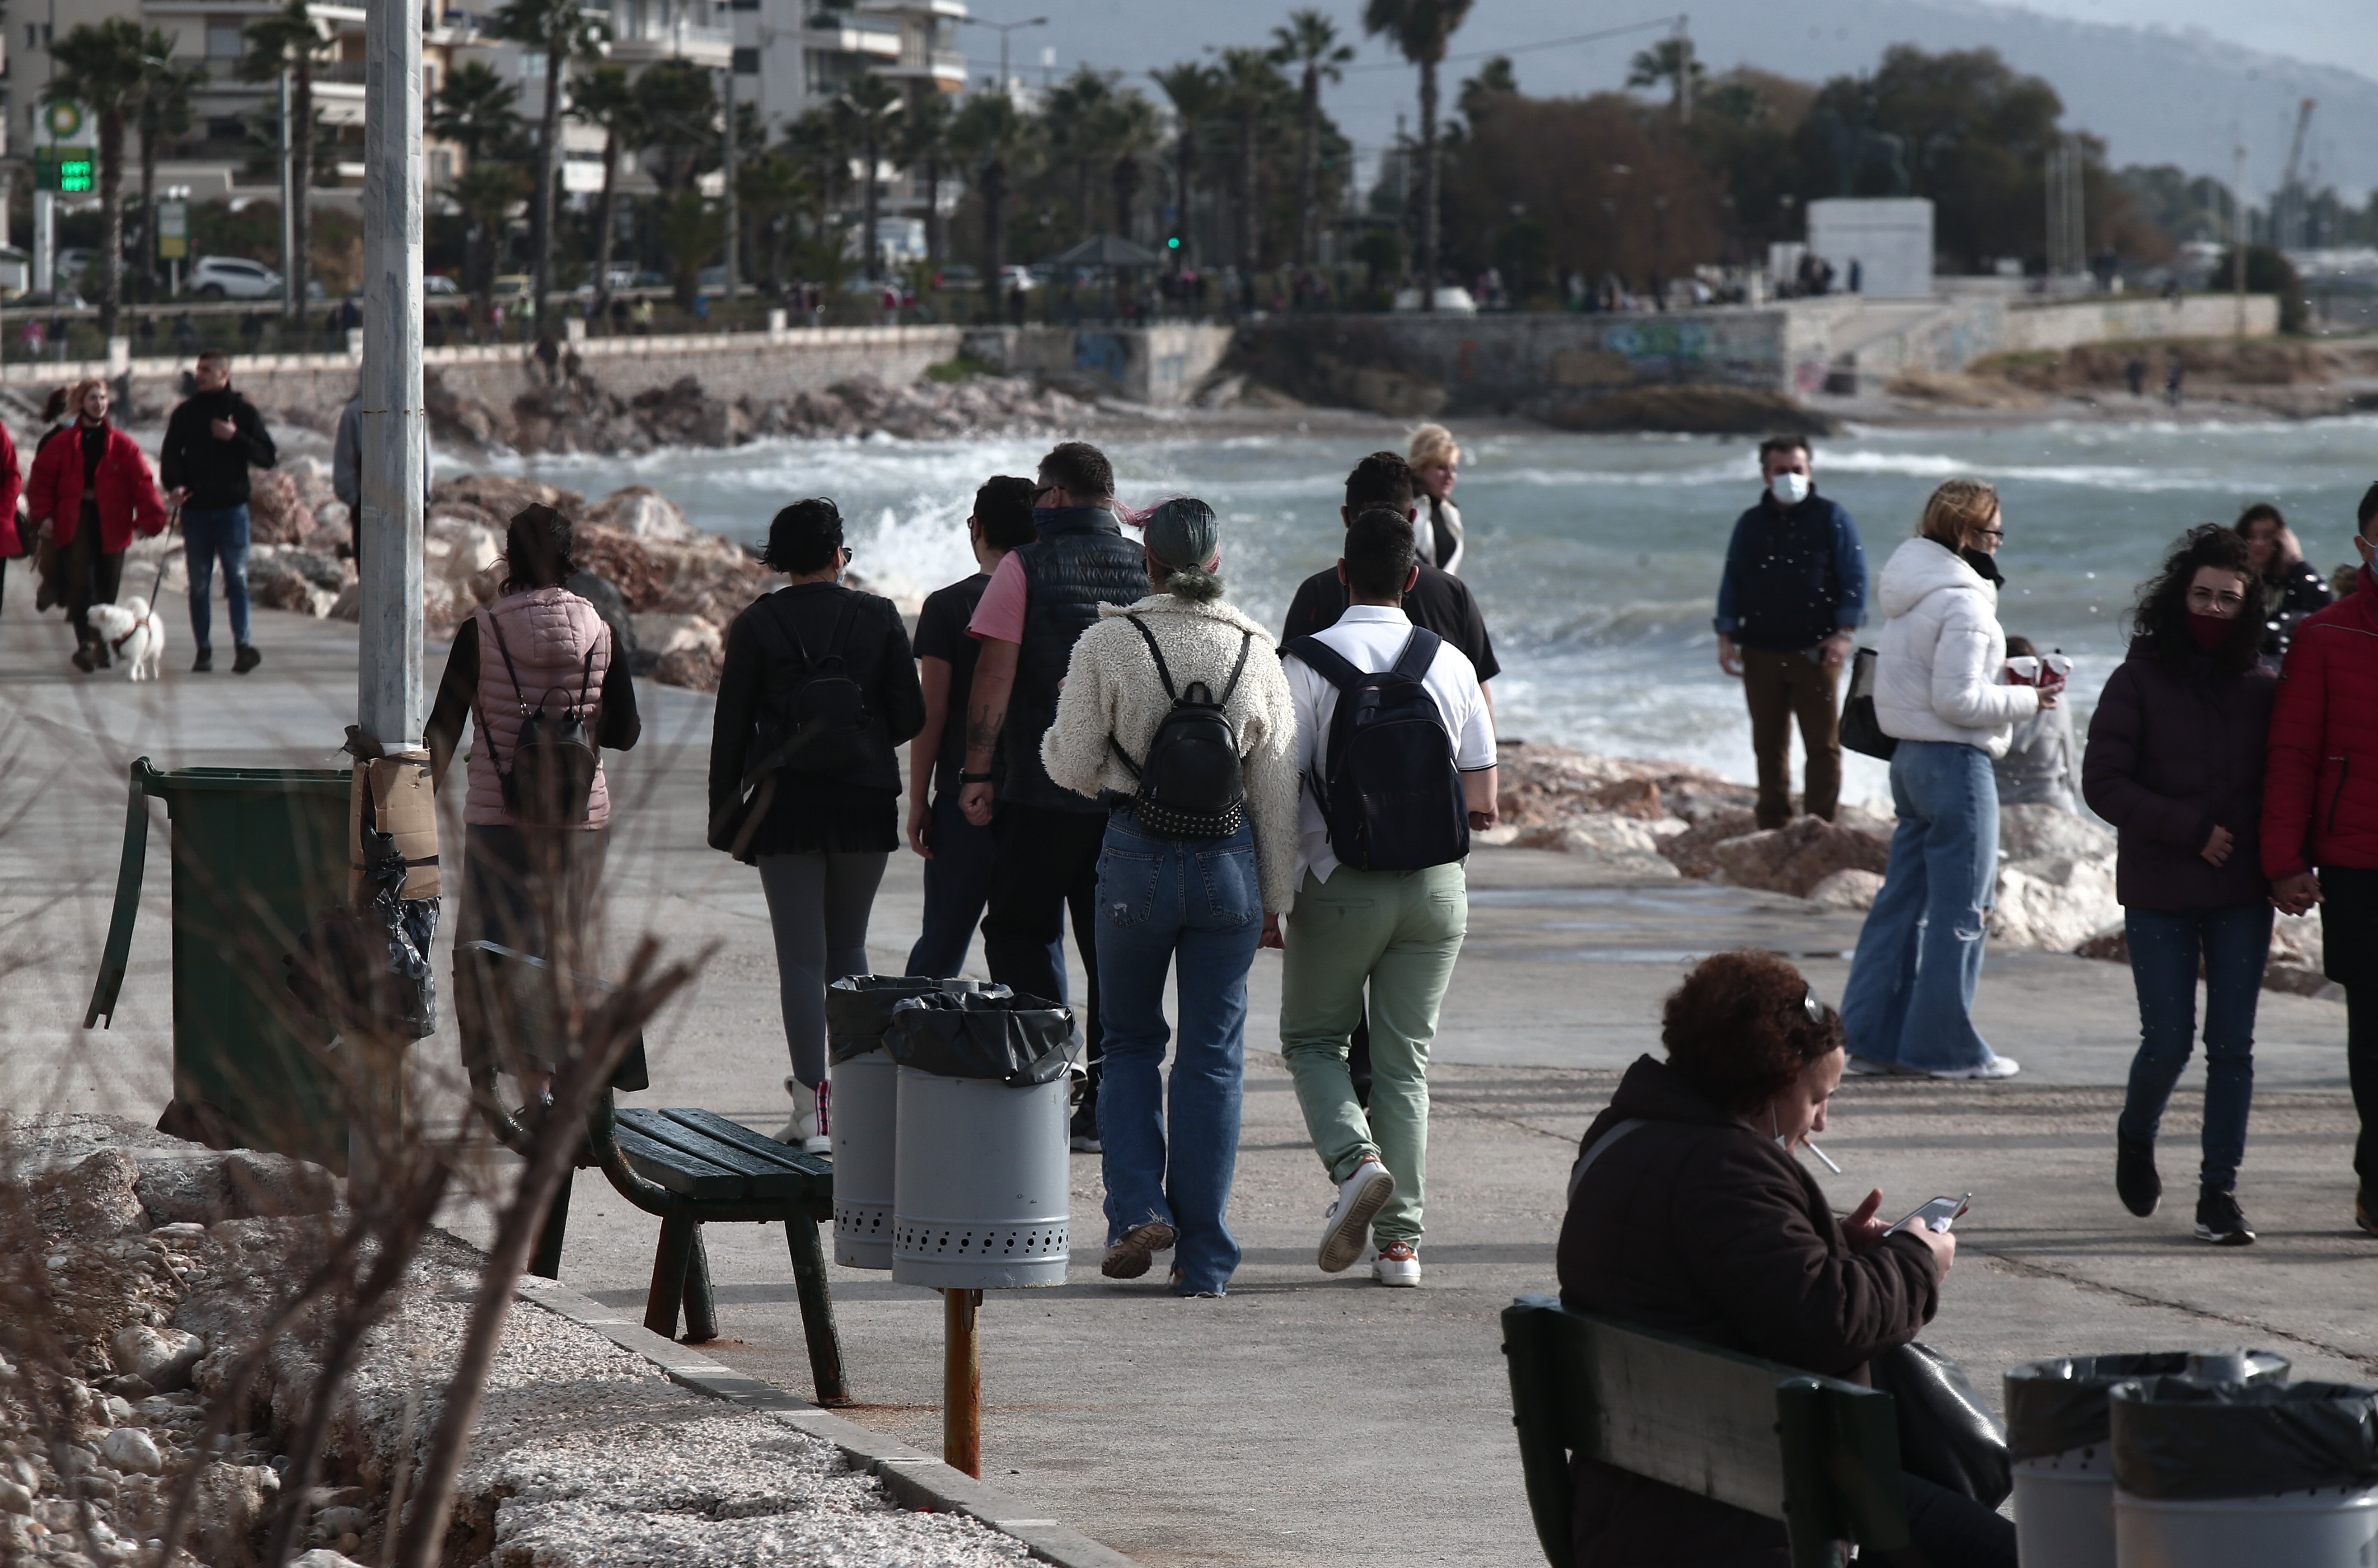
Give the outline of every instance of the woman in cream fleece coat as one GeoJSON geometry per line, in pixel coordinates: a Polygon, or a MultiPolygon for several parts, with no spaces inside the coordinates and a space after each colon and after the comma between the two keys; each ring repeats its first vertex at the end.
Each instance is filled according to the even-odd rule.
{"type": "Polygon", "coordinates": [[[1298,801],[1293,705],[1274,644],[1265,629],[1219,598],[1218,522],[1202,501],[1168,501],[1148,517],[1145,536],[1152,595],[1128,606],[1108,605],[1075,645],[1056,715],[1042,742],[1042,761],[1057,784],[1115,803],[1099,860],[1097,940],[1104,1063],[1098,1113],[1107,1192],[1108,1246],[1101,1268],[1110,1278],[1133,1278],[1147,1273],[1154,1253],[1177,1246],[1171,1287],[1181,1296],[1221,1296],[1242,1254],[1225,1224],[1239,1135],[1247,977],[1267,914],[1283,913],[1292,898],[1298,801]],[[1201,681],[1221,703],[1241,753],[1244,809],[1220,836],[1172,837],[1139,821],[1132,807],[1138,766],[1172,703],[1142,629],[1159,646],[1176,692],[1201,681]],[[1177,961],[1179,1032],[1168,1116],[1159,1074],[1168,1038],[1162,991],[1177,961]]]}

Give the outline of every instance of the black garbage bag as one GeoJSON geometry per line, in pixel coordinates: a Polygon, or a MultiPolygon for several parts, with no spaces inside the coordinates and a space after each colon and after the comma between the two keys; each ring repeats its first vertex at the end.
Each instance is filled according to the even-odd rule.
{"type": "Polygon", "coordinates": [[[440,908],[438,899],[407,900],[400,896],[407,868],[390,835],[366,831],[366,888],[370,896],[364,910],[337,906],[319,911],[306,930],[298,934],[295,951],[283,956],[290,992],[302,1010],[334,1030],[366,1027],[418,1039],[436,1033],[437,990],[429,956],[440,908]]]}
{"type": "MultiPolygon", "coordinates": [[[[2007,1442],[2012,1461],[2047,1458],[2080,1448],[2104,1445],[2110,1441],[2108,1394],[2120,1382],[2153,1377],[2192,1375],[2204,1352],[2124,1353],[2052,1359],[2009,1368],[2003,1378],[2007,1442]]],[[[2214,1381],[2241,1381],[2249,1383],[2285,1382],[2291,1365],[2286,1358],[2265,1351],[2247,1351],[2243,1379],[2229,1377],[2214,1381]]]]}
{"type": "Polygon", "coordinates": [[[2166,1375],[2120,1384],[2112,1391],[2110,1407],[2114,1473],[2120,1491],[2154,1500],[2197,1500],[2259,1496],[2331,1487],[2366,1488],[2378,1484],[2378,1389],[2327,1382],[2212,1383],[2166,1375]]]}
{"type": "Polygon", "coordinates": [[[1995,1509],[2013,1490],[2005,1435],[1960,1365],[1918,1340],[1873,1357],[1869,1368],[1873,1386],[1893,1396],[1899,1431],[1901,1465],[1906,1471],[1995,1509]]]}
{"type": "Polygon", "coordinates": [[[907,998],[932,993],[1009,995],[1005,987],[985,982],[918,976],[859,975],[837,979],[827,987],[826,1007],[830,1061],[847,1061],[880,1047],[895,1005],[907,998]]]}
{"type": "Polygon", "coordinates": [[[1066,1073],[1082,1045],[1070,1008],[1026,994],[947,993],[939,991],[905,998],[895,1004],[883,1043],[897,1064],[943,1076],[999,1081],[1013,1087],[1051,1083],[1066,1073]]]}

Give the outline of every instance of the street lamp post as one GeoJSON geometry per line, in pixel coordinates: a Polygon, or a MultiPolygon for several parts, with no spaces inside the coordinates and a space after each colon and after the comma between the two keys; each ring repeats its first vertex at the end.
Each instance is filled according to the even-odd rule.
{"type": "Polygon", "coordinates": [[[1003,23],[993,22],[982,18],[968,16],[959,19],[966,24],[988,27],[998,32],[1000,40],[1000,67],[998,82],[999,90],[1003,94],[1009,90],[1009,36],[1014,30],[1047,25],[1050,18],[1043,16],[1019,21],[1003,23]]]}

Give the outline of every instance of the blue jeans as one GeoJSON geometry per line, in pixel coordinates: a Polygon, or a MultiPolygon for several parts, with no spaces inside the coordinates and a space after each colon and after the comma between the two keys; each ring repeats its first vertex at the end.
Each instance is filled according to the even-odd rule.
{"type": "Polygon", "coordinates": [[[2183,913],[2125,909],[2125,928],[2140,1011],[2142,1043],[2131,1067],[2127,1094],[2118,1127],[2122,1138],[2149,1144],[2156,1139],[2164,1107],[2192,1052],[2196,1027],[2195,993],[2201,961],[2206,990],[2204,1038],[2207,1056],[2200,1180],[2203,1187],[2231,1191],[2243,1152],[2252,1089],[2252,1034],[2273,926],[2273,909],[2259,903],[2183,913]]]}
{"type": "Polygon", "coordinates": [[[1243,1254],[1225,1224],[1240,1131],[1247,978],[1262,931],[1263,908],[1251,827],[1228,839],[1184,841],[1147,836],[1120,814],[1110,820],[1098,866],[1097,955],[1102,1011],[1104,1067],[1097,1116],[1103,1154],[1109,1244],[1153,1221],[1176,1228],[1179,1293],[1223,1292],[1243,1254]],[[1162,1004],[1166,975],[1176,961],[1179,1034],[1171,1077],[1169,1113],[1159,1072],[1169,1036],[1162,1004]]]}
{"type": "Polygon", "coordinates": [[[205,509],[185,506],[180,517],[185,535],[191,624],[195,647],[202,652],[210,648],[210,588],[217,557],[222,565],[229,619],[234,644],[245,648],[249,642],[250,611],[246,569],[250,545],[250,514],[246,504],[228,508],[205,509]]]}
{"type": "Polygon", "coordinates": [[[1902,740],[1891,764],[1891,778],[1897,820],[1886,877],[1863,927],[1841,1007],[1850,1053],[1878,1062],[1936,1070],[1977,1066],[1994,1059],[1969,1017],[1982,966],[1987,915],[1995,885],[1999,807],[1990,759],[1978,748],[1954,743],[1902,740]]]}
{"type": "MultiPolygon", "coordinates": [[[[931,844],[933,854],[924,866],[924,904],[920,934],[907,961],[905,975],[947,978],[961,975],[976,927],[984,911],[991,883],[993,841],[991,829],[967,822],[958,806],[958,791],[950,788],[936,796],[931,808],[931,844]]],[[[1064,1002],[1063,939],[1051,943],[1051,967],[1062,984],[1055,999],[1064,1002]]]]}

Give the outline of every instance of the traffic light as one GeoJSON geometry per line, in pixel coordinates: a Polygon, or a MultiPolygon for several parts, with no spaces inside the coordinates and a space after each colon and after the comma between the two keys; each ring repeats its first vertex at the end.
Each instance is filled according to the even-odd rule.
{"type": "Polygon", "coordinates": [[[1166,244],[1169,250],[1176,250],[1180,248],[1181,241],[1178,235],[1168,236],[1166,244]]]}

